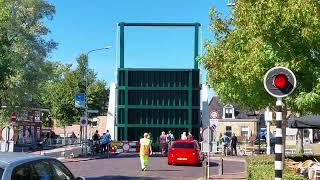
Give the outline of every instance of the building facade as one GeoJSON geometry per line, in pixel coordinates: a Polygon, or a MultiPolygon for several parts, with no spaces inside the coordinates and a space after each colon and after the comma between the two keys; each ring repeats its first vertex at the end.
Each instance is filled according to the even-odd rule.
{"type": "Polygon", "coordinates": [[[229,104],[223,104],[219,103],[219,96],[213,96],[209,104],[209,109],[210,121],[216,121],[216,140],[226,133],[226,135],[230,137],[234,132],[237,137],[239,141],[251,141],[255,139],[257,135],[258,131],[258,127],[259,117],[255,112],[246,111],[242,111],[238,109],[233,105],[229,104]]]}

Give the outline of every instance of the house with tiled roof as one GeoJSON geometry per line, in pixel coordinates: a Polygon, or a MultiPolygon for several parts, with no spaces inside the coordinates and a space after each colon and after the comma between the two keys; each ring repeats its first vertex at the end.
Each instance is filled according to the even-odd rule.
{"type": "Polygon", "coordinates": [[[238,137],[238,141],[251,141],[255,140],[258,131],[259,113],[254,111],[242,110],[237,108],[236,105],[230,104],[220,104],[218,96],[213,96],[209,104],[209,113],[210,121],[216,121],[217,126],[216,128],[217,134],[217,138],[221,137],[225,133],[230,137],[234,133],[238,137]]]}

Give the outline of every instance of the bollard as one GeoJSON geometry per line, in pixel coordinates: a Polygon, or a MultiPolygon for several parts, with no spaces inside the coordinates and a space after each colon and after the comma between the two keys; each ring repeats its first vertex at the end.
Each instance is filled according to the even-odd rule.
{"type": "Polygon", "coordinates": [[[223,159],[222,156],[220,162],[219,175],[223,175],[223,159]]]}
{"type": "Polygon", "coordinates": [[[202,169],[203,179],[206,179],[207,172],[206,171],[207,167],[206,169],[206,161],[203,161],[202,164],[202,169]]]}

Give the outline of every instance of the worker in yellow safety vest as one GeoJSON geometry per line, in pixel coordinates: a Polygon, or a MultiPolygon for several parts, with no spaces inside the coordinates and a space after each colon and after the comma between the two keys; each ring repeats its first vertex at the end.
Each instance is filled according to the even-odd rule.
{"type": "Polygon", "coordinates": [[[140,140],[140,158],[142,171],[146,171],[148,166],[149,157],[152,153],[151,141],[148,133],[144,133],[144,137],[141,139],[140,140]]]}

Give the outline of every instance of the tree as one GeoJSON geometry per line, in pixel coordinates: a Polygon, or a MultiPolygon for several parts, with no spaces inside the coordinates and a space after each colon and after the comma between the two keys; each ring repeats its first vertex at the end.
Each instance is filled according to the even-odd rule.
{"type": "Polygon", "coordinates": [[[319,113],[320,97],[320,2],[316,0],[255,0],[245,1],[239,0],[233,9],[232,17],[224,17],[213,8],[209,14],[211,22],[210,27],[214,34],[215,41],[208,41],[205,46],[207,51],[200,61],[204,65],[208,72],[207,80],[216,93],[218,94],[223,102],[234,102],[242,106],[254,109],[260,109],[268,106],[274,107],[275,103],[275,99],[268,95],[263,86],[263,78],[268,69],[279,65],[287,67],[293,71],[297,78],[297,87],[294,93],[288,97],[284,99],[285,109],[290,108],[291,111],[298,112],[302,114],[319,113]]]}
{"type": "MultiPolygon", "coordinates": [[[[56,70],[53,77],[54,77],[52,81],[48,81],[45,85],[45,90],[42,95],[44,104],[50,109],[50,112],[54,119],[58,121],[58,125],[65,126],[71,124],[78,123],[82,115],[83,117],[84,110],[75,107],[74,100],[74,94],[81,92],[85,92],[84,74],[85,66],[87,59],[86,55],[80,55],[77,59],[78,65],[75,71],[70,70],[71,65],[56,64],[56,70]]],[[[88,91],[87,89],[88,97],[88,105],[89,109],[93,108],[98,110],[102,110],[104,103],[104,98],[106,98],[106,85],[104,81],[98,80],[97,81],[96,76],[93,70],[88,70],[88,91]]]]}
{"type": "MultiPolygon", "coordinates": [[[[41,89],[40,84],[48,79],[51,71],[49,62],[45,60],[48,54],[57,44],[51,40],[44,39],[44,36],[50,32],[44,24],[42,20],[46,18],[50,20],[55,12],[54,6],[42,0],[12,0],[10,1],[0,0],[0,85],[0,90],[1,106],[5,106],[7,108],[1,110],[7,114],[9,114],[13,111],[21,110],[23,108],[29,108],[35,105],[41,89]]],[[[0,119],[6,121],[10,118],[6,116],[6,118],[0,119]]]]}

